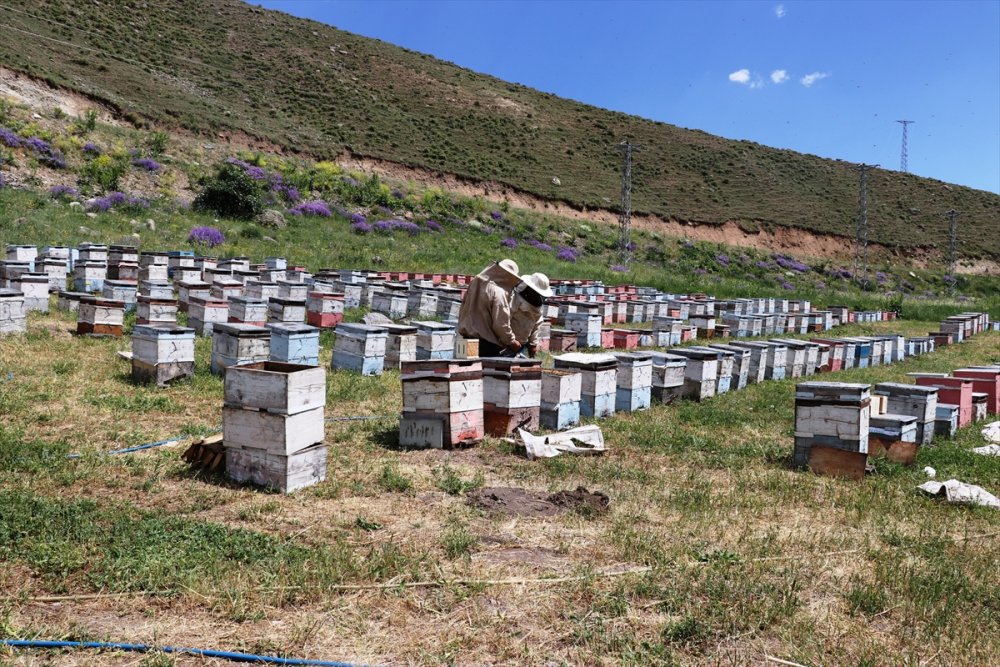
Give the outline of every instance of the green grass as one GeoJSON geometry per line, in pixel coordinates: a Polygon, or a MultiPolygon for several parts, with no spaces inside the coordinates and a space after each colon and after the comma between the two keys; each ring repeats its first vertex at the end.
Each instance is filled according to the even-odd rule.
{"type": "MultiPolygon", "coordinates": [[[[326,159],[348,153],[500,184],[578,208],[612,208],[619,191],[620,157],[615,147],[624,138],[633,137],[646,147],[634,163],[634,207],[667,219],[713,224],[735,221],[748,230],[796,227],[853,237],[858,177],[845,163],[724,138],[578,103],[483,75],[419,53],[233,0],[158,2],[139,14],[124,5],[79,3],[68,0],[32,0],[7,13],[4,26],[44,36],[40,39],[6,28],[0,41],[0,63],[106,102],[121,117],[141,126],[154,122],[158,127],[181,128],[217,139],[219,134],[250,135],[252,141],[326,159]],[[200,21],[187,20],[196,11],[200,21]]],[[[870,182],[871,240],[891,246],[922,246],[941,253],[947,246],[946,209],[962,210],[959,250],[964,256],[998,256],[1000,229],[996,223],[997,195],[889,170],[874,170],[870,182]]],[[[152,135],[140,148],[152,155],[165,148],[168,161],[173,146],[152,135]]],[[[85,136],[90,125],[81,118],[77,130],[85,136]]]]}

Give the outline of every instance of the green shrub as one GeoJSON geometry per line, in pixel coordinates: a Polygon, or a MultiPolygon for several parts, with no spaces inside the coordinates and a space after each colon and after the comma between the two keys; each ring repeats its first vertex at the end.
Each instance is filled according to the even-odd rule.
{"type": "Polygon", "coordinates": [[[223,217],[237,219],[252,219],[261,213],[264,207],[262,186],[238,166],[226,163],[219,167],[216,174],[204,182],[203,188],[194,201],[193,207],[198,210],[211,212],[223,217]]]}
{"type": "Polygon", "coordinates": [[[119,181],[130,165],[125,157],[106,155],[98,156],[88,162],[81,168],[80,175],[81,180],[88,185],[95,186],[105,191],[119,190],[119,181]]]}

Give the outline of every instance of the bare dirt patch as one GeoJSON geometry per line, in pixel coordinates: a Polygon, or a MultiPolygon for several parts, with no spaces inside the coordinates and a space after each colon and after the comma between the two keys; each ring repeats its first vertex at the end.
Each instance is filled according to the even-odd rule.
{"type": "Polygon", "coordinates": [[[488,511],[497,512],[511,516],[526,516],[545,517],[554,516],[567,511],[576,511],[586,514],[600,514],[606,512],[610,504],[609,497],[600,492],[591,492],[581,486],[572,491],[561,491],[553,494],[517,488],[505,487],[485,488],[468,494],[468,503],[474,507],[488,511]]]}

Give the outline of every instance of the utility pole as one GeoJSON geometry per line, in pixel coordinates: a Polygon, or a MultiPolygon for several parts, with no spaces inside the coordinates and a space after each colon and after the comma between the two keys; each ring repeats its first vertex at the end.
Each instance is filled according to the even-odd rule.
{"type": "Polygon", "coordinates": [[[957,217],[959,214],[956,210],[952,209],[946,212],[949,222],[948,268],[948,275],[955,279],[956,266],[957,236],[957,217]]]}
{"type": "Polygon", "coordinates": [[[632,206],[631,201],[632,183],[632,161],[633,153],[642,149],[642,145],[634,144],[626,139],[619,144],[619,149],[623,154],[623,162],[621,200],[619,251],[621,264],[628,266],[632,263],[631,222],[632,206]]]}
{"type": "Polygon", "coordinates": [[[855,254],[854,261],[854,278],[858,279],[859,273],[863,271],[863,279],[862,284],[864,289],[868,289],[869,275],[868,248],[869,225],[868,216],[868,172],[879,165],[869,165],[862,163],[853,168],[859,172],[859,210],[856,225],[855,254]]]}
{"type": "Polygon", "coordinates": [[[900,160],[900,171],[908,174],[908,152],[907,131],[908,125],[913,123],[916,121],[908,120],[897,120],[896,122],[902,124],[902,138],[900,160]]]}

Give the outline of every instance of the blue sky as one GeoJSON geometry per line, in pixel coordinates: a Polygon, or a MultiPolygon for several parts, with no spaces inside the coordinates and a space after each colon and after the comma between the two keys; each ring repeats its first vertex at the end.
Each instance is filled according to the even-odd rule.
{"type": "Polygon", "coordinates": [[[915,120],[909,128],[909,172],[1000,193],[1000,0],[929,2],[682,2],[542,2],[265,0],[255,3],[439,57],[468,68],[576,100],[714,134],[829,157],[899,169],[902,128],[896,119],[915,120]]]}

